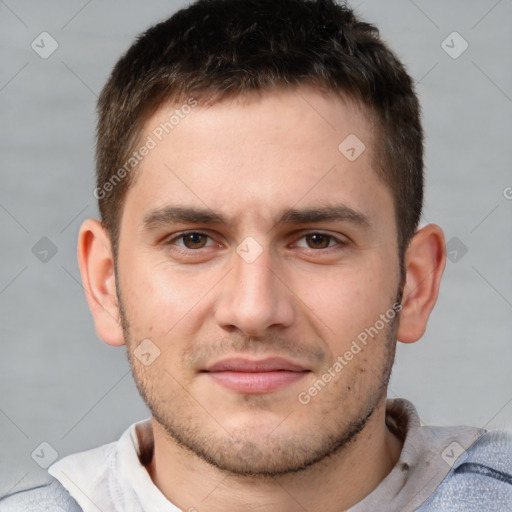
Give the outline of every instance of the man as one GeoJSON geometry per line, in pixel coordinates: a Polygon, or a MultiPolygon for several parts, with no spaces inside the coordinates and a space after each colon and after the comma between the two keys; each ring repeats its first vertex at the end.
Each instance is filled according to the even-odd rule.
{"type": "Polygon", "coordinates": [[[328,1],[284,0],[201,0],[144,33],[118,62],[100,97],[97,148],[97,191],[102,221],[86,220],[79,234],[78,253],[83,283],[99,337],[109,345],[126,345],[137,387],[152,413],[152,419],[131,426],[118,442],[62,459],[48,470],[54,479],[46,486],[21,492],[0,500],[0,510],[169,511],[403,511],[512,510],[512,444],[507,434],[468,427],[421,427],[414,406],[405,400],[385,400],[397,340],[408,344],[421,338],[437,298],[445,260],[444,235],[437,225],[418,228],[423,196],[423,135],[412,80],[372,26],[357,19],[349,8],[328,1]]]}

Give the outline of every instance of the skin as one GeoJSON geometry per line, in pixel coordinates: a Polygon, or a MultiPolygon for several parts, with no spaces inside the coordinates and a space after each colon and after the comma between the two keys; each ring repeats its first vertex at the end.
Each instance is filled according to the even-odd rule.
{"type": "MultiPolygon", "coordinates": [[[[126,344],[137,385],[153,414],[154,454],[146,469],[161,492],[179,508],[214,511],[262,510],[276,512],[298,510],[343,511],[363,499],[386,477],[398,459],[403,444],[385,425],[386,388],[397,340],[408,343],[420,339],[436,300],[445,263],[444,239],[440,227],[431,224],[417,231],[405,255],[406,271],[400,318],[387,324],[305,405],[297,397],[322,377],[364,329],[374,325],[400,296],[401,279],[392,193],[373,172],[373,131],[364,110],[352,103],[305,87],[299,91],[276,91],[257,96],[238,97],[195,109],[143,159],[132,187],[127,192],[122,215],[116,273],[110,238],[98,221],[89,218],[81,227],[78,251],[82,278],[99,337],[110,345],[126,344]],[[281,356],[305,369],[297,380],[270,392],[248,393],[228,389],[202,370],[231,355],[253,360],[281,356]],[[304,210],[342,205],[365,219],[344,218],[296,223],[281,217],[287,209],[304,210]],[[176,221],[162,214],[169,207],[201,209],[223,215],[225,222],[176,221]],[[349,161],[337,148],[349,134],[356,134],[367,148],[355,161],[349,161]],[[146,338],[161,352],[149,366],[142,364],[133,351],[146,338]],[[236,249],[245,248],[256,259],[248,263],[236,249]],[[204,233],[208,237],[180,238],[184,231],[204,233]]],[[[163,105],[148,122],[140,138],[143,142],[159,123],[169,118],[176,105],[163,105]]]]}

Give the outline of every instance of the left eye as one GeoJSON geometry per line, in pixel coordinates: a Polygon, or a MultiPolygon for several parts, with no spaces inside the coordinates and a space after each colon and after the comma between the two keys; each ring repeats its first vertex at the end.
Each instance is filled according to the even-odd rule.
{"type": "Polygon", "coordinates": [[[324,249],[336,244],[337,240],[333,236],[321,233],[312,233],[305,235],[299,239],[305,241],[306,245],[297,244],[298,246],[305,247],[313,249],[324,249]]]}
{"type": "Polygon", "coordinates": [[[176,243],[176,245],[179,245],[188,249],[200,249],[206,247],[208,242],[209,236],[203,233],[197,232],[190,232],[181,235],[173,240],[171,241],[181,242],[183,245],[176,243]]]}

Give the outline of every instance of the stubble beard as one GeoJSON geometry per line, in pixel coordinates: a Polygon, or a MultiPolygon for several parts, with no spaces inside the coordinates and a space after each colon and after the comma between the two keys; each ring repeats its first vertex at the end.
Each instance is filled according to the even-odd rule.
{"type": "MultiPolygon", "coordinates": [[[[119,294],[119,305],[121,321],[128,350],[128,356],[136,385],[141,396],[150,410],[152,415],[174,443],[221,471],[240,476],[268,478],[299,472],[322,462],[346,449],[364,428],[378,406],[385,398],[394,360],[399,316],[395,316],[378,339],[373,339],[368,343],[384,343],[385,347],[378,367],[361,370],[372,373],[373,381],[367,385],[363,399],[350,395],[350,389],[357,385],[358,372],[353,372],[354,382],[343,382],[336,396],[321,402],[324,391],[315,398],[318,402],[316,409],[311,408],[311,414],[316,417],[312,424],[305,425],[303,431],[290,434],[279,434],[279,428],[271,435],[263,434],[259,437],[247,426],[228,433],[206,410],[205,406],[178,385],[176,389],[181,393],[182,397],[172,396],[162,397],[160,392],[155,392],[155,386],[143,373],[140,363],[134,359],[133,352],[137,341],[132,338],[130,326],[119,294]],[[348,410],[350,417],[345,414],[346,405],[351,399],[353,408],[348,410]],[[195,418],[193,411],[199,411],[195,418]],[[205,427],[205,421],[211,424],[205,427]],[[213,432],[211,425],[217,428],[213,432]]],[[[283,418],[289,413],[289,418],[293,423],[293,412],[283,410],[283,418]]],[[[257,404],[258,396],[247,396],[247,400],[257,404]]],[[[296,408],[311,407],[302,405],[297,403],[296,408]]],[[[156,380],[165,376],[158,374],[156,380]]],[[[168,380],[173,380],[169,374],[168,380]]]]}

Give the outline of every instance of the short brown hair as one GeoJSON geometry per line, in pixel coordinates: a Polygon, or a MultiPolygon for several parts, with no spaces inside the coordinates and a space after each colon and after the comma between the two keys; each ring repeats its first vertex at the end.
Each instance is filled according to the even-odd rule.
{"type": "Polygon", "coordinates": [[[95,194],[98,199],[102,222],[109,233],[116,252],[124,197],[134,177],[127,165],[146,121],[164,102],[180,103],[191,97],[201,105],[249,92],[310,85],[358,101],[376,122],[378,136],[373,150],[376,172],[391,191],[394,199],[399,251],[401,258],[419,222],[423,198],[423,134],[418,101],[411,78],[402,64],[380,38],[378,30],[372,25],[358,19],[350,8],[330,0],[199,0],[143,33],[117,63],[99,98],[96,159],[97,165],[97,187],[95,194]]]}

